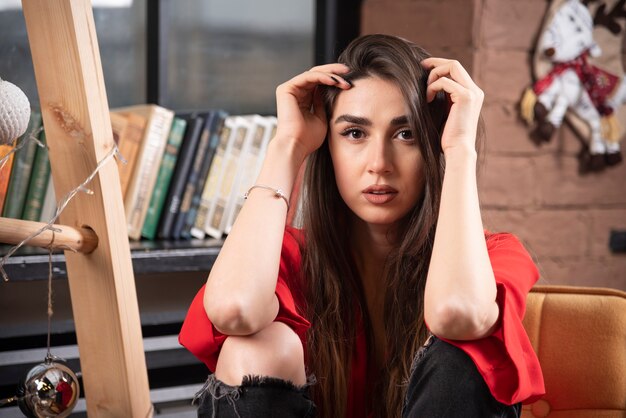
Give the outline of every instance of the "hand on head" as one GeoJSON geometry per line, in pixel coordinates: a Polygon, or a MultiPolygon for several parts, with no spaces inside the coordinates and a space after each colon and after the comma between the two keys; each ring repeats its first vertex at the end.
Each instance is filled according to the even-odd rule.
{"type": "Polygon", "coordinates": [[[336,63],[313,67],[307,71],[296,76],[279,86],[276,90],[278,125],[276,136],[278,140],[285,141],[294,146],[301,152],[303,158],[318,148],[323,142],[326,135],[327,125],[327,120],[319,85],[334,86],[343,90],[351,88],[351,84],[340,76],[349,72],[348,66],[336,63]]]}
{"type": "Polygon", "coordinates": [[[443,92],[448,96],[451,103],[449,114],[442,137],[442,148],[444,153],[453,148],[461,147],[471,150],[475,150],[475,145],[478,121],[484,96],[483,92],[475,83],[462,65],[458,61],[433,57],[422,60],[421,65],[430,70],[427,82],[426,96],[428,103],[432,101],[438,92],[443,92]]]}

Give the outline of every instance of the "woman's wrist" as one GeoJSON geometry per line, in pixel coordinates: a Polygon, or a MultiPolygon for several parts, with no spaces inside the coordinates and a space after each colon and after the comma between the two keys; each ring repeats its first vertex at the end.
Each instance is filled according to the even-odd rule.
{"type": "Polygon", "coordinates": [[[477,152],[474,145],[455,145],[444,149],[444,156],[446,161],[446,165],[457,163],[471,163],[476,164],[477,158],[477,152]]]}
{"type": "Polygon", "coordinates": [[[280,155],[280,159],[284,158],[291,162],[295,166],[300,167],[308,155],[308,153],[299,142],[297,138],[281,135],[276,135],[270,142],[268,148],[268,153],[274,153],[280,155]]]}
{"type": "Polygon", "coordinates": [[[310,153],[302,143],[302,140],[294,136],[290,136],[278,134],[270,141],[270,146],[282,154],[282,155],[291,159],[295,165],[299,167],[310,153]]]}
{"type": "Polygon", "coordinates": [[[304,159],[300,151],[288,141],[276,140],[279,138],[274,138],[269,143],[262,170],[255,184],[263,184],[281,190],[285,195],[289,200],[295,179],[304,159]]]}

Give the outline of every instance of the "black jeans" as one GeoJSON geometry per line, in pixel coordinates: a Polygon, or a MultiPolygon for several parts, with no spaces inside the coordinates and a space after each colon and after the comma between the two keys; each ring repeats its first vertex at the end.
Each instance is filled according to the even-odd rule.
{"type": "MultiPolygon", "coordinates": [[[[416,355],[413,363],[402,416],[406,418],[519,418],[521,414],[521,405],[505,405],[494,399],[472,360],[461,350],[432,336],[416,355]]],[[[228,386],[216,379],[211,375],[203,388],[195,398],[199,405],[198,416],[202,418],[311,418],[315,416],[315,405],[308,396],[308,387],[315,382],[311,378],[305,386],[299,387],[280,379],[270,378],[246,377],[240,386],[228,386]]],[[[339,417],[319,417],[323,418],[341,418],[339,417]]]]}

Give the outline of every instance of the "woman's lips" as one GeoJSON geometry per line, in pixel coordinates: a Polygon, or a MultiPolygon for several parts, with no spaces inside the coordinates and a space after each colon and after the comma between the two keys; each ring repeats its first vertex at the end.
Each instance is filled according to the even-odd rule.
{"type": "Polygon", "coordinates": [[[387,203],[391,201],[397,196],[398,192],[397,190],[390,186],[384,185],[373,185],[368,187],[362,191],[363,195],[368,202],[375,204],[383,204],[387,203]]]}

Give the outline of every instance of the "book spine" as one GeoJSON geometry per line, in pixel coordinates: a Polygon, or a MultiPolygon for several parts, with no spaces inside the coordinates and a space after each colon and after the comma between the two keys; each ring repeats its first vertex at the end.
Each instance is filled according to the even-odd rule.
{"type": "Polygon", "coordinates": [[[37,132],[41,126],[41,113],[35,110],[31,112],[31,116],[26,133],[21,137],[20,141],[27,141],[22,148],[16,152],[4,206],[3,211],[3,217],[18,219],[21,218],[26,197],[27,189],[30,178],[34,158],[37,146],[36,142],[29,138],[37,132]]]}
{"type": "Polygon", "coordinates": [[[255,116],[251,118],[251,124],[246,136],[236,172],[236,177],[233,184],[233,188],[228,206],[224,230],[225,234],[229,233],[235,219],[243,205],[245,192],[254,184],[257,162],[260,157],[265,129],[264,122],[265,122],[261,116],[255,116]]]}
{"type": "Polygon", "coordinates": [[[223,126],[226,115],[224,111],[216,111],[212,113],[209,128],[210,136],[208,149],[205,157],[202,162],[196,185],[189,210],[186,219],[185,224],[181,233],[181,237],[188,239],[192,237],[191,231],[194,226],[199,210],[202,195],[216,151],[217,147],[219,143],[221,130],[223,126]]]}
{"type": "Polygon", "coordinates": [[[187,183],[184,190],[179,210],[171,234],[173,239],[178,239],[182,237],[182,232],[191,208],[193,197],[198,186],[200,174],[204,162],[207,156],[210,144],[210,127],[214,114],[210,113],[205,116],[205,120],[196,151],[187,179],[187,183]]]}
{"type": "MultiPolygon", "coordinates": [[[[36,151],[24,209],[22,216],[23,220],[37,221],[40,219],[46,188],[50,174],[50,165],[47,147],[42,147],[38,146],[36,151]]],[[[39,137],[40,140],[45,146],[46,140],[45,132],[42,132],[39,137]]]]}
{"type": "Polygon", "coordinates": [[[255,116],[255,136],[249,150],[249,160],[244,167],[245,172],[239,181],[235,198],[235,202],[229,213],[229,218],[225,230],[225,234],[229,233],[245,201],[244,196],[245,192],[254,184],[260,173],[262,167],[269,142],[274,137],[277,119],[273,116],[255,116]]]}
{"type": "Polygon", "coordinates": [[[55,192],[54,187],[53,178],[50,174],[48,181],[45,194],[44,201],[39,221],[42,222],[46,222],[46,223],[54,217],[56,213],[56,205],[57,205],[55,192]]]}
{"type": "Polygon", "coordinates": [[[181,118],[175,117],[172,123],[172,126],[153,192],[151,198],[150,203],[142,229],[142,236],[151,240],[155,239],[159,220],[175,168],[176,162],[186,127],[187,121],[181,118]]]}
{"type": "Polygon", "coordinates": [[[7,144],[5,145],[0,145],[0,160],[6,157],[6,158],[0,167],[0,214],[2,213],[6,196],[9,183],[10,175],[13,164],[15,153],[12,154],[7,157],[8,154],[14,149],[14,145],[7,144]]]}
{"type": "Polygon", "coordinates": [[[138,159],[136,169],[125,200],[125,207],[129,238],[136,240],[140,238],[142,228],[148,208],[150,198],[164,152],[168,134],[171,127],[174,112],[158,106],[154,106],[152,116],[150,117],[138,159]]]}
{"type": "Polygon", "coordinates": [[[138,156],[147,122],[146,118],[140,115],[131,113],[124,115],[127,119],[127,125],[119,139],[118,147],[121,155],[125,159],[126,163],[118,160],[118,168],[122,195],[125,199],[130,184],[137,161],[138,156]]]}
{"type": "Polygon", "coordinates": [[[217,188],[223,171],[224,159],[233,131],[235,117],[227,117],[222,128],[219,141],[202,194],[197,216],[194,225],[191,231],[192,235],[197,238],[203,238],[207,232],[210,212],[212,208],[212,204],[217,192],[217,188]]]}
{"type": "Polygon", "coordinates": [[[243,146],[247,131],[248,122],[242,117],[236,117],[230,140],[227,148],[225,154],[222,172],[219,179],[216,193],[208,218],[208,226],[206,229],[207,234],[217,239],[221,238],[223,234],[225,226],[227,207],[232,190],[237,168],[237,161],[240,156],[243,146]]]}
{"type": "Polygon", "coordinates": [[[187,127],[173,176],[159,224],[157,237],[161,239],[167,239],[171,238],[171,231],[179,209],[182,196],[186,184],[187,176],[193,160],[204,120],[201,116],[194,115],[189,118],[187,127]]]}

